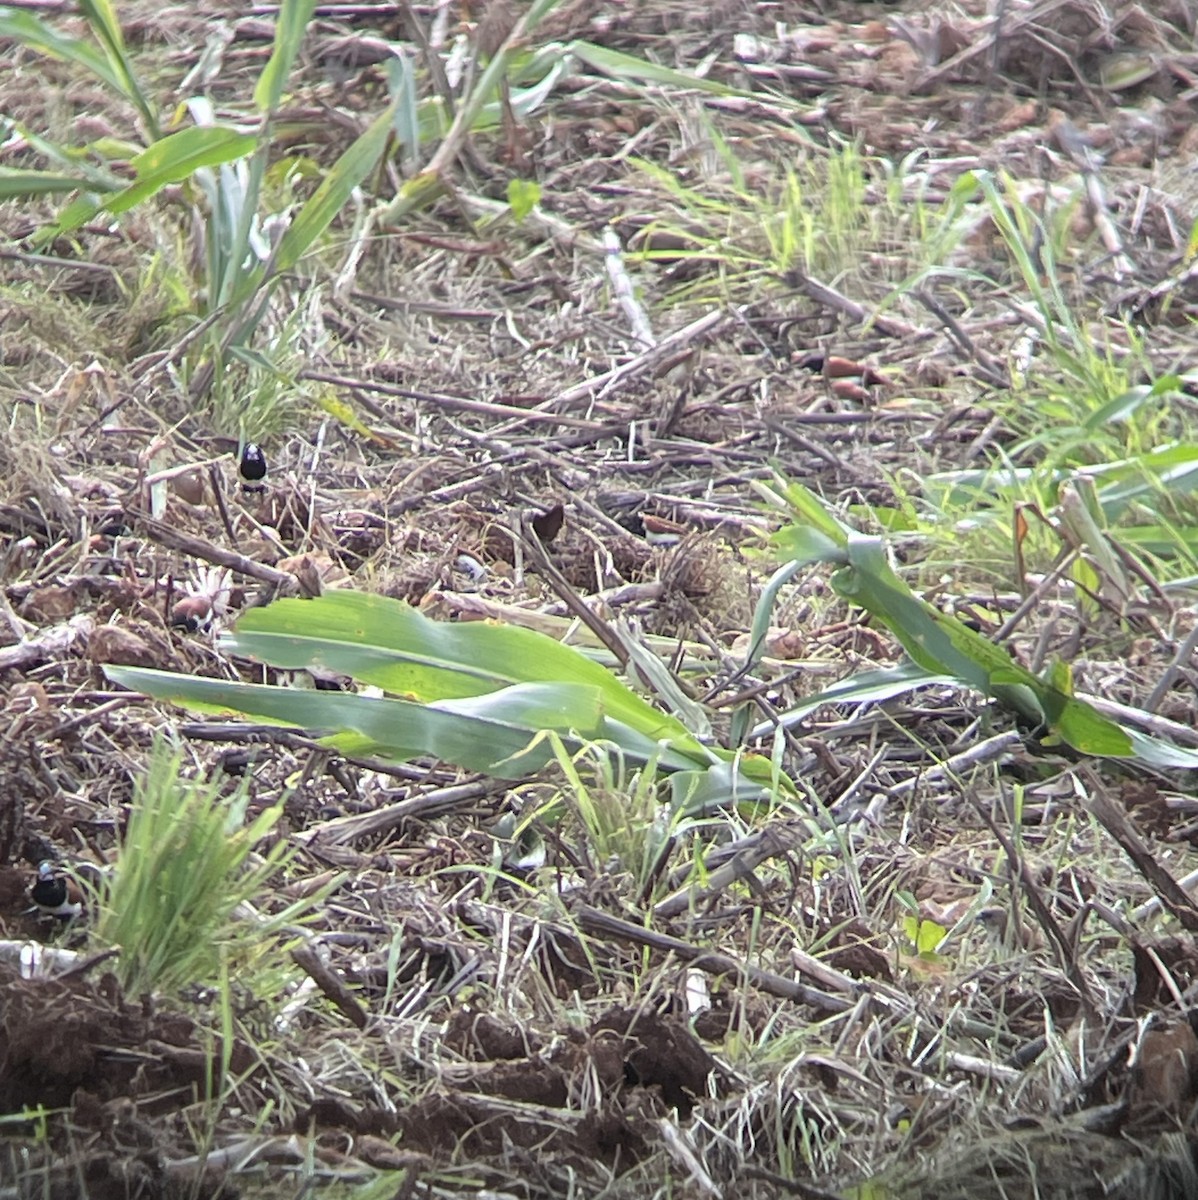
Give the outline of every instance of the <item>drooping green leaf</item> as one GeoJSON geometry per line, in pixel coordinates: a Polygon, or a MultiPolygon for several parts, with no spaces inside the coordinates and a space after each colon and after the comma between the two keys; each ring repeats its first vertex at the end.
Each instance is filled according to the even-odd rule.
{"type": "MultiPolygon", "coordinates": [[[[629,83],[701,92],[727,98],[738,97],[759,100],[753,93],[741,90],[719,81],[652,62],[644,58],[585,41],[572,41],[564,49],[595,70],[629,83]]],[[[772,96],[771,102],[789,104],[782,97],[772,96]]]]}
{"type": "Polygon", "coordinates": [[[882,702],[924,687],[954,685],[959,682],[950,675],[930,672],[913,661],[907,661],[897,667],[858,673],[806,698],[799,704],[780,714],[777,718],[762,722],[749,731],[748,738],[753,741],[767,736],[779,724],[788,729],[825,704],[858,704],[882,702]]]}
{"type": "Polygon", "coordinates": [[[137,109],[142,117],[146,131],[151,139],[157,139],[160,131],[156,112],[142,89],[132,68],[117,15],[111,0],[79,0],[79,6],[93,33],[102,46],[113,77],[117,80],[119,90],[137,109]]]}
{"type": "Polygon", "coordinates": [[[771,544],[799,565],[845,562],[846,556],[844,546],[819,530],[806,525],[787,525],[770,536],[771,544]]]}
{"type": "Polygon", "coordinates": [[[785,501],[801,520],[838,547],[845,547],[852,529],[833,515],[816,494],[800,483],[779,479],[778,484],[785,501]]]}
{"type": "MultiPolygon", "coordinates": [[[[1017,663],[1000,647],[914,594],[890,566],[882,539],[849,532],[843,554],[838,547],[827,556],[835,562],[848,560],[832,576],[833,585],[841,595],[868,611],[894,633],[911,660],[931,676],[948,677],[995,698],[1084,753],[1127,758],[1136,753],[1129,732],[1068,692],[1068,677],[1042,679],[1017,663]]],[[[817,500],[803,488],[798,497],[807,512],[817,500]]],[[[818,524],[826,531],[829,515],[818,524]]]]}
{"type": "Polygon", "coordinates": [[[129,188],[106,201],[106,208],[115,213],[126,211],[169,184],[190,178],[198,169],[216,166],[241,158],[252,152],[256,144],[255,136],[227,126],[215,125],[203,127],[189,127],[163,138],[135,157],[130,164],[136,174],[136,181],[129,188]]]}
{"type": "Polygon", "coordinates": [[[102,211],[118,214],[127,211],[155,194],[167,185],[189,178],[198,170],[234,160],[251,152],[255,144],[254,137],[226,126],[188,127],[160,140],[132,159],[130,165],[137,174],[134,183],[121,190],[105,196],[82,196],[62,210],[52,231],[43,231],[45,237],[54,237],[77,228],[102,211]]]}
{"type": "Polygon", "coordinates": [[[61,61],[71,62],[84,67],[109,87],[114,93],[125,94],[124,82],[113,69],[106,57],[89,42],[67,36],[28,11],[0,6],[0,39],[11,39],[42,55],[61,61]]]}
{"type": "Polygon", "coordinates": [[[703,769],[677,770],[670,778],[672,805],[680,815],[697,818],[708,815],[717,810],[747,804],[756,804],[768,801],[773,794],[767,783],[751,781],[730,762],[717,762],[703,769]]]}
{"type": "Polygon", "coordinates": [[[338,589],[311,600],[289,599],[246,612],[222,642],[229,649],[286,669],[322,668],[393,693],[427,702],[476,695],[526,681],[581,683],[601,690],[605,712],[655,740],[666,740],[707,760],[707,755],[680,722],[661,712],[620,682],[608,669],[550,637],[531,630],[488,622],[449,623],[431,620],[410,606],[386,597],[338,589]]]}
{"type": "Polygon", "coordinates": [[[832,583],[842,595],[870,611],[896,635],[909,657],[929,671],[952,676],[985,693],[993,694],[996,683],[1010,691],[1007,700],[1032,720],[1043,720],[1043,712],[1036,695],[1038,679],[1014,663],[1004,650],[915,595],[889,566],[881,539],[852,534],[848,546],[849,565],[834,573],[832,583]]]}
{"type": "Polygon", "coordinates": [[[14,135],[27,144],[30,150],[44,158],[62,173],[80,177],[80,186],[98,192],[116,191],[125,186],[126,180],[95,160],[126,162],[141,149],[140,145],[122,142],[118,139],[102,138],[82,147],[66,145],[44,136],[22,124],[0,119],[0,142],[14,135]]]}
{"type": "Polygon", "coordinates": [[[553,754],[548,743],[538,737],[546,729],[591,740],[607,735],[598,689],[572,684],[520,685],[484,696],[427,705],[404,700],[215,680],[135,668],[105,667],[112,680],[150,696],[206,712],[241,713],[264,721],[306,729],[344,752],[402,761],[426,755],[468,770],[490,773],[502,778],[522,778],[543,766],[553,754]]]}

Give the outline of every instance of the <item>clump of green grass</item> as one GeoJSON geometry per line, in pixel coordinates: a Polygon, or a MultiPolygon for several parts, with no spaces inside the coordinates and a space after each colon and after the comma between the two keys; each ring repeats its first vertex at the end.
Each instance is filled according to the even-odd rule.
{"type": "Polygon", "coordinates": [[[671,805],[662,803],[659,789],[660,777],[653,762],[635,771],[620,759],[589,745],[572,758],[559,741],[555,747],[557,764],[563,775],[565,784],[559,799],[563,821],[562,834],[595,875],[607,873],[624,876],[639,897],[654,896],[663,855],[667,853],[671,837],[677,830],[678,814],[671,805]]]}
{"type": "Polygon", "coordinates": [[[182,773],[182,753],[160,741],[152,749],[147,772],[135,784],[132,809],[114,867],[101,893],[96,934],[101,941],[120,947],[117,972],[128,993],[170,992],[190,984],[213,984],[228,970],[244,979],[246,970],[271,972],[286,953],[278,934],[301,918],[313,903],[311,899],[260,919],[238,917],[235,910],[263,895],[292,853],[281,839],[260,856],[255,852],[281,817],[282,805],[272,806],[248,821],[249,794],[243,781],[229,798],[222,795],[221,781],[187,779],[182,773]]]}
{"type": "Polygon", "coordinates": [[[855,142],[840,143],[825,151],[802,148],[786,168],[757,168],[752,174],[732,146],[711,126],[702,131],[711,149],[709,169],[690,177],[641,158],[631,162],[661,196],[668,210],[649,225],[638,258],[681,263],[691,259],[707,268],[669,293],[673,303],[721,299],[742,302],[759,294],[761,286],[787,278],[795,271],[837,281],[880,273],[887,279],[902,277],[912,257],[922,263],[951,244],[951,233],[930,220],[915,179],[913,159],[894,164],[865,156],[855,142]],[[672,239],[667,249],[653,249],[656,234],[672,239]],[[891,252],[902,246],[902,260],[891,252]]]}

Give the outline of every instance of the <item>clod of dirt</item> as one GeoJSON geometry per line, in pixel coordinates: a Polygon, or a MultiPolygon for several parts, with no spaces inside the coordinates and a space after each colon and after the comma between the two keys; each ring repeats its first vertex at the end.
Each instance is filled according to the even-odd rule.
{"type": "Polygon", "coordinates": [[[148,1013],[124,1000],[114,976],[103,976],[97,984],[90,980],[22,979],[14,967],[0,963],[0,992],[6,998],[0,1022],[0,1113],[42,1106],[52,1109],[69,1106],[77,1089],[85,1088],[105,1102],[141,1092],[185,1086],[201,1080],[208,1051],[199,1042],[190,1019],[172,1014],[148,1013]],[[145,1053],[148,1045],[162,1047],[163,1053],[145,1053]]]}
{"type": "Polygon", "coordinates": [[[659,1087],[666,1104],[678,1110],[683,1120],[689,1117],[696,1098],[706,1094],[707,1080],[716,1067],[715,1061],[684,1024],[648,1011],[613,1008],[592,1026],[592,1038],[609,1029],[624,1039],[625,1078],[629,1084],[646,1088],[659,1087]]]}
{"type": "Polygon", "coordinates": [[[509,1056],[458,1084],[433,1093],[393,1115],[371,1107],[358,1108],[340,1099],[324,1098],[296,1117],[298,1131],[334,1127],[386,1137],[400,1131],[403,1150],[433,1155],[454,1154],[485,1159],[516,1147],[570,1161],[601,1158],[612,1170],[627,1170],[649,1151],[642,1130],[674,1108],[685,1121],[699,1096],[707,1095],[707,1080],[717,1065],[682,1021],[643,1010],[612,1008],[585,1033],[573,1030],[548,1053],[538,1053],[533,1039],[493,1018],[481,1017],[464,1007],[452,1018],[445,1037],[473,1058],[484,1048],[509,1056]]]}
{"type": "Polygon", "coordinates": [[[1167,937],[1148,941],[1133,939],[1134,984],[1133,1001],[1136,1014],[1150,1013],[1156,1009],[1162,994],[1170,997],[1172,988],[1185,992],[1198,975],[1198,952],[1191,938],[1167,937]]]}
{"type": "Polygon", "coordinates": [[[452,1013],[441,1041],[445,1046],[470,1059],[488,1061],[517,1059],[536,1052],[540,1045],[539,1040],[523,1031],[514,1024],[508,1024],[489,1014],[479,1013],[467,1005],[452,1013]]]}
{"type": "Polygon", "coordinates": [[[888,982],[892,980],[891,960],[881,947],[881,938],[860,920],[852,920],[838,928],[830,940],[832,949],[826,958],[828,965],[840,971],[863,978],[878,978],[888,982]]]}
{"type": "Polygon", "coordinates": [[[1129,1095],[1130,1119],[1134,1122],[1137,1118],[1158,1120],[1163,1112],[1184,1123],[1195,1094],[1195,1086],[1198,1081],[1198,1038],[1188,1022],[1177,1021],[1153,1027],[1144,1034],[1131,1075],[1129,1095]]]}
{"type": "Polygon", "coordinates": [[[88,641],[88,655],[95,663],[111,663],[119,665],[151,668],[161,666],[164,656],[162,652],[154,649],[145,638],[130,630],[114,625],[106,625],[95,630],[88,641]]]}

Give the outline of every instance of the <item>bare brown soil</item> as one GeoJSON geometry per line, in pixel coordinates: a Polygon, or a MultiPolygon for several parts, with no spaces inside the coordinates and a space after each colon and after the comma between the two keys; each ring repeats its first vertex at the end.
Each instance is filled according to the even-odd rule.
{"type": "MultiPolygon", "coordinates": [[[[857,716],[824,712],[787,735],[784,766],[825,810],[866,812],[851,838],[811,853],[805,812],[742,814],[678,833],[645,896],[626,864],[599,860],[576,821],[538,822],[545,861],[529,863],[498,821],[546,798],[541,783],[507,787],[428,763],[386,768],[334,757],[300,734],[190,718],[114,690],[101,663],[227,674],[211,633],[179,622],[179,600],[220,591],[218,625],[251,603],[346,584],[403,598],[444,619],[565,620],[572,591],[636,618],[646,632],[706,647],[712,669],[695,687],[717,703],[737,693],[753,607],[772,564],[760,554],[771,523],[750,487],[780,471],[839,502],[888,504],[930,471],[979,466],[1018,434],[995,415],[1022,328],[1011,266],[983,213],[959,251],[954,284],[893,296],[911,269],[901,227],[825,279],[771,270],[742,195],[779,196],[787,170],[858,138],[879,211],[887,191],[882,161],[921,163],[922,203],[938,211],[964,171],[1007,168],[1041,209],[1072,186],[1075,257],[1061,268],[1081,311],[1134,314],[1155,370],[1183,370],[1193,358],[1194,277],[1179,269],[1194,214],[1194,6],[1009,0],[1001,26],[977,3],[577,3],[564,4],[536,40],[583,39],[738,86],[753,99],[646,89],[583,67],[527,122],[471,141],[448,199],[373,237],[349,289],[334,295],[331,274],[296,338],[295,409],[254,431],[272,464],[264,494],[243,493],[235,476],[236,410],[194,403],[177,371],[188,318],[167,283],[172,255],[203,258],[172,201],[31,254],[22,241],[52,208],[2,205],[0,512],[0,937],[83,954],[37,978],[0,958],[0,1197],[496,1196],[1180,1197],[1197,1195],[1194,912],[1134,868],[1093,810],[1100,799],[1132,815],[1131,835],[1174,881],[1194,866],[1193,783],[1074,761],[959,693],[931,692],[857,716]],[[86,929],[30,914],[27,890],[38,861],[105,862],[155,728],[186,738],[198,768],[252,775],[256,803],[290,791],[282,834],[301,851],[288,889],[339,878],[286,998],[236,992],[236,1036],[223,1049],[234,1085],[209,1098],[222,1047],[212,988],[173,998],[124,996],[86,929]],[[603,228],[617,231],[659,348],[638,343],[604,273],[603,228]],[[482,218],[513,178],[538,178],[548,219],[488,226],[482,218]],[[737,204],[699,216],[635,159],[663,168],[695,193],[735,193],[717,133],[745,174],[737,204]],[[994,895],[939,954],[918,954],[902,924],[912,911],[951,930],[986,887],[994,895]],[[1075,131],[1101,159],[1105,210],[1081,189],[1075,131]],[[560,578],[527,561],[512,534],[538,520],[560,578]],[[157,521],[146,478],[187,463],[157,521]],[[1131,58],[1143,67],[1137,84],[1104,89],[1104,72],[1131,58]],[[649,539],[655,520],[677,526],[677,545],[649,539]],[[1102,247],[1104,216],[1123,245],[1102,247]]],[[[1193,727],[1192,609],[1144,585],[1131,612],[1085,614],[1055,600],[1029,615],[1011,644],[1026,661],[1068,658],[1083,690],[1141,705],[1173,665],[1155,712],[1193,727]]],[[[402,5],[328,11],[316,25],[279,146],[327,166],[386,95],[371,38],[404,38],[402,5]]],[[[895,662],[897,646],[834,598],[817,572],[789,592],[771,635],[762,720],[856,669],[895,662]]],[[[218,17],[233,31],[216,100],[242,104],[271,38],[269,5],[122,6],[129,41],[161,80],[165,107],[218,17]]],[[[32,129],[120,129],[130,116],[67,69],[0,46],[18,65],[0,79],[0,109],[32,129]]],[[[956,579],[943,548],[944,589],[990,630],[1019,603],[1006,564],[956,579]]],[[[278,295],[273,328],[309,302],[298,281],[278,295]]],[[[449,5],[463,31],[481,14],[449,5]]],[[[914,568],[928,547],[898,546],[914,568]]]]}

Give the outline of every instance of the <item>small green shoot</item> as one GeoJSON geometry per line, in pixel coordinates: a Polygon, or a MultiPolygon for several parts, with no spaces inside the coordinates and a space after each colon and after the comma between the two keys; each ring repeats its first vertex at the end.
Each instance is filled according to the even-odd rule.
{"type": "Polygon", "coordinates": [[[281,804],[268,808],[250,820],[248,787],[244,781],[226,798],[220,778],[204,782],[183,777],[181,753],[160,742],[152,750],[147,773],[136,781],[129,819],[112,870],[101,890],[96,935],[99,941],[120,948],[117,971],[126,991],[134,995],[156,991],[173,992],[187,985],[217,983],[227,962],[243,973],[283,954],[277,939],[283,927],[300,920],[311,900],[258,921],[234,916],[239,905],[263,898],[290,855],[281,839],[261,855],[258,850],[281,816],[281,804]]]}

